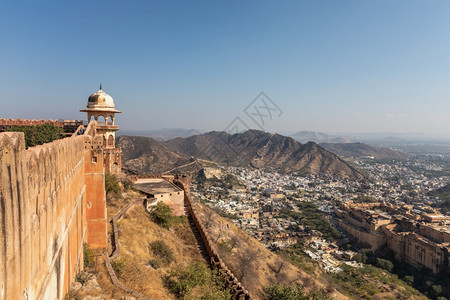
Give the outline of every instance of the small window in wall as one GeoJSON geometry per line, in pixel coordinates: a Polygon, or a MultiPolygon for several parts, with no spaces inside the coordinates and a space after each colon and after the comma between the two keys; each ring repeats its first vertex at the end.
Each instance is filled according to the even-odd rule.
{"type": "Polygon", "coordinates": [[[160,196],[163,197],[163,195],[160,196]]]}
{"type": "Polygon", "coordinates": [[[92,163],[97,163],[97,158],[98,157],[94,156],[92,158],[92,163]]]}
{"type": "Polygon", "coordinates": [[[113,147],[114,145],[114,139],[112,135],[111,134],[108,138],[108,145],[109,147],[113,147]]]}
{"type": "Polygon", "coordinates": [[[169,195],[172,196],[172,194],[169,195]]]}
{"type": "Polygon", "coordinates": [[[180,193],[181,192],[178,192],[178,196],[180,193]]]}

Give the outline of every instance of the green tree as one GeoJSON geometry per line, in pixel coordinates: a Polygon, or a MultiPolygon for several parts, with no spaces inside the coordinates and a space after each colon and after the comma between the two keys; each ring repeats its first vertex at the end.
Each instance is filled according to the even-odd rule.
{"type": "Polygon", "coordinates": [[[105,176],[105,188],[106,194],[114,193],[115,194],[118,196],[120,196],[122,192],[122,187],[120,186],[118,178],[114,175],[110,173],[106,173],[105,176]]]}
{"type": "Polygon", "coordinates": [[[163,227],[168,228],[174,223],[176,222],[177,218],[173,215],[173,211],[171,207],[164,203],[160,201],[154,207],[150,214],[153,221],[163,227]]]}
{"type": "Polygon", "coordinates": [[[403,279],[407,284],[412,285],[413,285],[414,281],[414,276],[408,275],[409,276],[405,276],[403,279]]]}
{"type": "Polygon", "coordinates": [[[443,291],[443,289],[441,285],[433,285],[431,288],[432,294],[434,297],[438,297],[443,291]]]}
{"type": "Polygon", "coordinates": [[[393,263],[391,261],[384,259],[378,258],[376,259],[377,265],[378,267],[390,272],[392,272],[393,268],[393,263]]]}
{"type": "Polygon", "coordinates": [[[62,127],[58,127],[50,123],[48,124],[32,126],[13,126],[7,131],[14,132],[23,132],[25,137],[26,148],[32,147],[37,145],[41,145],[45,143],[48,143],[61,138],[63,131],[62,127]]]}

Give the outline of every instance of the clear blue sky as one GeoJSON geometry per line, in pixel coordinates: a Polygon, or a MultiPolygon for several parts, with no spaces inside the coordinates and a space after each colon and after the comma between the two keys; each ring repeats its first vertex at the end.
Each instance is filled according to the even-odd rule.
{"type": "Polygon", "coordinates": [[[2,3],[0,11],[0,118],[59,118],[84,119],[85,115],[77,111],[85,107],[88,96],[97,90],[100,83],[115,100],[117,108],[124,112],[118,117],[119,126],[125,130],[175,127],[222,130],[237,116],[250,124],[243,110],[262,90],[283,110],[283,115],[267,122],[266,131],[289,133],[302,130],[332,132],[416,132],[450,134],[450,1],[189,1],[109,1],[9,1],[2,3]]]}

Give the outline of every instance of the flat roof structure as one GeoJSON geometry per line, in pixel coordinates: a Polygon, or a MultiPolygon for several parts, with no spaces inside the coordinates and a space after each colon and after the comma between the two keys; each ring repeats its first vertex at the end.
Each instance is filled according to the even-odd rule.
{"type": "Polygon", "coordinates": [[[170,182],[160,178],[147,178],[145,179],[138,179],[134,184],[134,188],[146,194],[153,195],[158,194],[175,193],[183,191],[183,190],[174,184],[170,182]]]}

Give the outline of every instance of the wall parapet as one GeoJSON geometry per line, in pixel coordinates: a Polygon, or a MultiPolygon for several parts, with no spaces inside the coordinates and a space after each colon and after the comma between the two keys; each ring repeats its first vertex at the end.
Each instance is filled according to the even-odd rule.
{"type": "Polygon", "coordinates": [[[0,299],[59,299],[64,297],[75,279],[75,275],[83,269],[83,245],[85,241],[106,241],[106,217],[104,223],[104,234],[101,230],[103,220],[93,212],[93,208],[106,215],[106,206],[104,188],[103,162],[94,163],[92,159],[93,155],[101,155],[101,150],[94,149],[95,133],[95,122],[87,128],[92,135],[75,135],[26,149],[24,134],[17,132],[0,132],[0,299]],[[94,184],[86,174],[90,169],[98,172],[94,184]],[[89,221],[95,221],[92,226],[89,221]]]}

